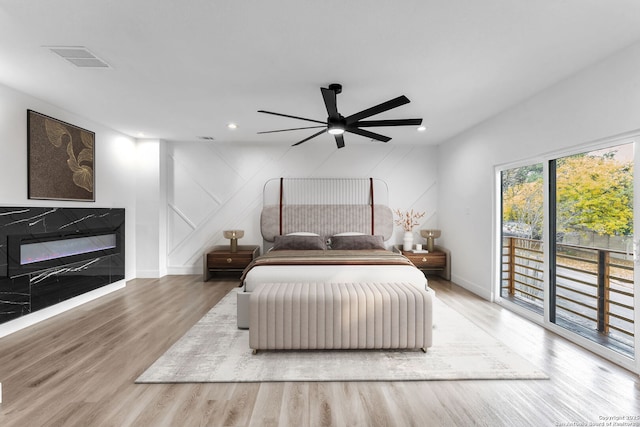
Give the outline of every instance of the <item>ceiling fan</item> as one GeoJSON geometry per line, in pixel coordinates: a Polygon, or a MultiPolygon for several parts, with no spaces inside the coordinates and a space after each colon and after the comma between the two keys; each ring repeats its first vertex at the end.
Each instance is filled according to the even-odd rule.
{"type": "Polygon", "coordinates": [[[367,138],[384,142],[388,142],[392,138],[360,128],[371,127],[398,126],[420,126],[423,119],[362,120],[408,103],[409,99],[403,95],[372,107],[346,117],[342,116],[337,110],[336,95],[342,93],[342,85],[334,83],[327,88],[320,88],[328,115],[327,120],[323,121],[262,110],[257,112],[296,119],[321,124],[321,125],[258,132],[258,134],[281,132],[305,129],[323,128],[320,131],[292,145],[299,145],[325,132],[334,135],[338,149],[344,147],[344,131],[360,135],[367,138]]]}

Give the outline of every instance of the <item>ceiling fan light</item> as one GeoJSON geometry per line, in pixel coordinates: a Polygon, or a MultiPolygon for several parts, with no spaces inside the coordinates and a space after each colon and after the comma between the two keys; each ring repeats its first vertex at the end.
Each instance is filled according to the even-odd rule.
{"type": "Polygon", "coordinates": [[[345,129],[339,126],[328,127],[328,133],[332,134],[333,135],[340,135],[344,133],[345,131],[345,129]]]}

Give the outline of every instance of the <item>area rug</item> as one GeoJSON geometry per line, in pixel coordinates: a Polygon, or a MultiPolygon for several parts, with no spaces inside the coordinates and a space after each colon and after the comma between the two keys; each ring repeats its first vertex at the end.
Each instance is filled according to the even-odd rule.
{"type": "Polygon", "coordinates": [[[434,322],[433,345],[426,354],[419,350],[297,351],[261,351],[254,355],[249,347],[249,331],[236,328],[236,290],[232,290],[135,381],[138,383],[262,382],[291,381],[402,381],[425,380],[514,379],[548,379],[544,373],[460,314],[436,298],[434,302],[434,322]]]}

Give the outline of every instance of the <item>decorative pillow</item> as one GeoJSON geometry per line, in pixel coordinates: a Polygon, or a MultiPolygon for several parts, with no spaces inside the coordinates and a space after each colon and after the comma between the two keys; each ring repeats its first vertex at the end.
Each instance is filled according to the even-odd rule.
{"type": "Polygon", "coordinates": [[[376,249],[385,249],[383,237],[380,235],[354,235],[342,236],[336,235],[331,237],[331,249],[338,250],[353,250],[376,249]]]}
{"type": "Polygon", "coordinates": [[[280,235],[275,237],[275,241],[271,250],[326,250],[327,248],[323,238],[319,236],[303,235],[280,235]]]}

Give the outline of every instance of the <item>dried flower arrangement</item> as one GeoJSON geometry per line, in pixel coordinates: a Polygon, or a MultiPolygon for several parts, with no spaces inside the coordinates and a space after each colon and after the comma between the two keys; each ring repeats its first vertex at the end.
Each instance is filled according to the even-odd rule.
{"type": "Polygon", "coordinates": [[[401,226],[406,232],[411,232],[414,227],[420,224],[417,220],[421,218],[425,215],[425,212],[416,212],[412,209],[408,211],[403,212],[397,209],[393,212],[399,217],[395,221],[396,225],[401,226]]]}

